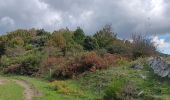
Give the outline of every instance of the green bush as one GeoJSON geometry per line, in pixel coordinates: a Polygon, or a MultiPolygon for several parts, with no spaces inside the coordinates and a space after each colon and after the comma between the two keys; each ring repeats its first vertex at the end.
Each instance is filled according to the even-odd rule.
{"type": "Polygon", "coordinates": [[[75,93],[76,93],[76,91],[70,87],[69,86],[66,82],[62,81],[53,81],[55,82],[51,82],[50,85],[51,88],[60,93],[66,94],[75,93]]]}
{"type": "Polygon", "coordinates": [[[137,92],[138,94],[136,87],[131,83],[122,78],[117,78],[115,81],[114,80],[110,86],[109,85],[106,91],[105,92],[104,100],[135,100],[137,97],[137,92]]]}
{"type": "Polygon", "coordinates": [[[31,50],[35,47],[31,44],[27,44],[26,46],[25,44],[25,49],[27,50],[31,50]]]}
{"type": "Polygon", "coordinates": [[[87,36],[84,41],[84,45],[83,45],[85,50],[94,50],[100,47],[98,45],[96,39],[89,36],[87,36]]]}
{"type": "Polygon", "coordinates": [[[84,39],[85,39],[85,35],[83,29],[82,30],[79,26],[74,32],[73,39],[77,44],[83,45],[84,39]]]}
{"type": "Polygon", "coordinates": [[[111,45],[112,45],[114,39],[115,40],[117,35],[117,33],[116,35],[113,31],[112,33],[112,29],[111,25],[105,25],[104,28],[99,31],[95,33],[93,37],[96,39],[97,43],[99,46],[99,48],[106,48],[111,45]]]}
{"type": "Polygon", "coordinates": [[[40,67],[40,65],[42,58],[42,54],[39,52],[29,52],[31,53],[27,53],[23,55],[19,56],[15,58],[12,59],[14,59],[13,63],[12,63],[8,61],[11,61],[6,58],[7,61],[5,62],[9,62],[5,65],[7,66],[4,68],[5,73],[11,73],[23,75],[32,75],[36,73],[36,71],[37,73],[40,67]],[[17,66],[12,66],[14,65],[19,65],[17,66]],[[15,67],[17,68],[14,68],[15,67]]]}
{"type": "Polygon", "coordinates": [[[54,81],[50,83],[50,88],[54,90],[59,93],[69,95],[71,95],[84,96],[83,92],[77,89],[77,88],[70,85],[69,84],[68,82],[62,81],[54,81]]]}
{"type": "Polygon", "coordinates": [[[104,100],[121,100],[121,96],[120,92],[122,88],[125,84],[126,81],[122,79],[118,79],[112,83],[107,89],[105,92],[104,100]]]}
{"type": "Polygon", "coordinates": [[[14,63],[15,62],[14,59],[10,58],[12,57],[8,57],[5,55],[4,54],[1,58],[1,63],[0,61],[1,67],[5,67],[10,65],[14,63]]]}

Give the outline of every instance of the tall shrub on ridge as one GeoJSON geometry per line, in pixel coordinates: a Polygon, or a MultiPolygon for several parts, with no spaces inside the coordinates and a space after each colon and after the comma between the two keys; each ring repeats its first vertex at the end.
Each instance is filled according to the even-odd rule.
{"type": "Polygon", "coordinates": [[[96,39],[98,44],[100,48],[105,48],[111,45],[112,45],[113,40],[116,38],[116,34],[113,32],[112,31],[111,25],[107,25],[105,26],[104,27],[104,28],[96,33],[95,35],[94,33],[94,38],[96,39]]]}

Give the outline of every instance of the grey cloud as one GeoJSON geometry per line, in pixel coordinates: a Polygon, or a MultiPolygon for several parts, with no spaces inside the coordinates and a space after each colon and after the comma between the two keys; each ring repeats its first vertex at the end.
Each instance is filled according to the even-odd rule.
{"type": "MultiPolygon", "coordinates": [[[[124,37],[129,37],[129,34],[138,32],[141,33],[166,33],[170,32],[170,17],[169,10],[170,2],[167,0],[0,0],[0,19],[7,17],[12,19],[14,23],[11,28],[0,24],[0,33],[12,30],[18,28],[32,28],[30,27],[44,28],[50,31],[63,27],[68,27],[74,30],[78,26],[82,26],[87,34],[92,34],[104,25],[107,24],[112,24],[114,30],[119,36],[124,37]]],[[[10,21],[7,21],[8,24],[12,22],[8,19],[10,21]]]]}

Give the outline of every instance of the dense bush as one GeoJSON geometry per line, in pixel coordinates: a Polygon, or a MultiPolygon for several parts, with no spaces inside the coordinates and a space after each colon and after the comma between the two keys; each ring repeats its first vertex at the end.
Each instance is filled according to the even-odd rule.
{"type": "Polygon", "coordinates": [[[144,36],[140,35],[133,35],[132,37],[133,41],[132,46],[133,44],[132,49],[133,58],[143,57],[155,55],[156,53],[156,48],[154,44],[149,38],[145,38],[144,36]]]}
{"type": "Polygon", "coordinates": [[[117,35],[113,32],[112,31],[111,25],[106,25],[105,27],[96,33],[94,35],[95,40],[96,39],[98,44],[100,48],[107,48],[108,46],[112,45],[114,39],[115,39],[117,35]]]}
{"type": "Polygon", "coordinates": [[[10,42],[9,46],[12,47],[13,47],[22,46],[20,47],[24,46],[24,40],[20,37],[16,37],[14,38],[10,41],[10,42]]]}
{"type": "Polygon", "coordinates": [[[28,30],[24,29],[20,29],[12,32],[10,32],[5,35],[0,36],[0,51],[1,61],[0,63],[2,71],[9,73],[43,76],[43,77],[48,74],[56,78],[68,78],[76,76],[83,73],[87,71],[94,71],[108,68],[116,63],[120,64],[125,63],[124,59],[122,60],[123,57],[132,58],[150,56],[154,54],[156,50],[155,46],[153,44],[150,40],[145,38],[141,36],[133,36],[133,42],[131,42],[119,39],[116,34],[112,31],[111,25],[107,25],[92,36],[86,36],[83,30],[79,27],[74,31],[69,30],[68,28],[62,29],[57,30],[51,33],[47,32],[43,29],[39,29],[37,30],[33,28],[28,30]]]}
{"type": "Polygon", "coordinates": [[[75,31],[73,37],[74,41],[79,44],[83,45],[84,39],[85,39],[85,35],[83,29],[82,30],[79,26],[75,31]]]}
{"type": "Polygon", "coordinates": [[[63,49],[66,45],[66,41],[63,35],[63,34],[58,31],[54,31],[51,37],[50,38],[49,42],[48,40],[48,45],[60,48],[61,49],[63,49]]]}
{"type": "Polygon", "coordinates": [[[117,58],[118,60],[118,58],[110,54],[104,55],[104,57],[102,57],[98,55],[94,52],[88,52],[90,53],[86,53],[80,57],[75,58],[70,60],[70,61],[67,62],[65,66],[61,67],[54,72],[53,75],[54,78],[71,78],[80,74],[87,71],[92,71],[92,72],[97,70],[97,69],[101,70],[99,69],[105,69],[114,64],[116,60],[117,58]]]}
{"type": "Polygon", "coordinates": [[[63,66],[65,64],[66,60],[66,58],[62,57],[58,57],[50,56],[42,60],[41,65],[40,63],[41,68],[39,70],[36,74],[36,76],[40,77],[47,78],[50,80],[52,78],[51,75],[53,72],[54,71],[59,67],[57,66],[63,66]]]}
{"type": "Polygon", "coordinates": [[[117,54],[126,55],[131,53],[131,48],[130,50],[131,46],[129,43],[128,43],[121,40],[115,39],[117,40],[114,40],[112,45],[107,48],[107,51],[112,54],[117,54]]]}
{"type": "Polygon", "coordinates": [[[103,99],[106,100],[135,100],[137,97],[138,92],[137,91],[136,87],[131,83],[130,83],[127,81],[123,79],[118,79],[112,83],[107,89],[105,92],[105,95],[103,99]]]}
{"type": "Polygon", "coordinates": [[[3,68],[9,66],[14,63],[15,63],[15,60],[10,57],[9,57],[5,55],[4,54],[1,58],[1,64],[0,62],[1,68],[3,68]]]}
{"type": "Polygon", "coordinates": [[[50,85],[51,89],[52,89],[58,92],[59,93],[68,94],[72,94],[79,95],[82,93],[73,88],[69,86],[66,82],[62,81],[53,81],[53,83],[52,81],[50,85]]]}
{"type": "MultiPolygon", "coordinates": [[[[41,53],[33,52],[32,52],[24,55],[22,55],[18,57],[12,59],[14,60],[10,60],[10,59],[6,62],[12,61],[11,62],[11,63],[8,64],[8,63],[5,65],[4,66],[3,71],[4,69],[4,73],[11,73],[23,75],[32,75],[39,71],[40,65],[39,67],[42,57],[41,53]]],[[[6,57],[5,59],[7,59],[6,57]]]]}
{"type": "Polygon", "coordinates": [[[0,44],[0,58],[5,52],[5,42],[1,41],[0,44]]]}
{"type": "Polygon", "coordinates": [[[99,48],[99,47],[95,38],[88,36],[87,36],[84,41],[84,44],[83,45],[85,50],[94,50],[99,48]]]}

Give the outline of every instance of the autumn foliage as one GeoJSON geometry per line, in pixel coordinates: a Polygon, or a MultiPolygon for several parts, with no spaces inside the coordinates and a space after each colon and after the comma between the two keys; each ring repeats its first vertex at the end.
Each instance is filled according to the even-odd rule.
{"type": "Polygon", "coordinates": [[[117,59],[119,59],[119,58],[111,54],[107,54],[102,57],[98,55],[94,52],[88,52],[90,53],[86,53],[80,57],[75,58],[71,60],[67,63],[66,64],[65,66],[60,68],[61,69],[59,69],[55,71],[57,72],[53,73],[53,77],[59,78],[60,77],[64,78],[68,78],[72,77],[71,78],[80,74],[87,71],[91,71],[93,72],[97,70],[105,69],[112,65],[114,65],[117,59]]]}

